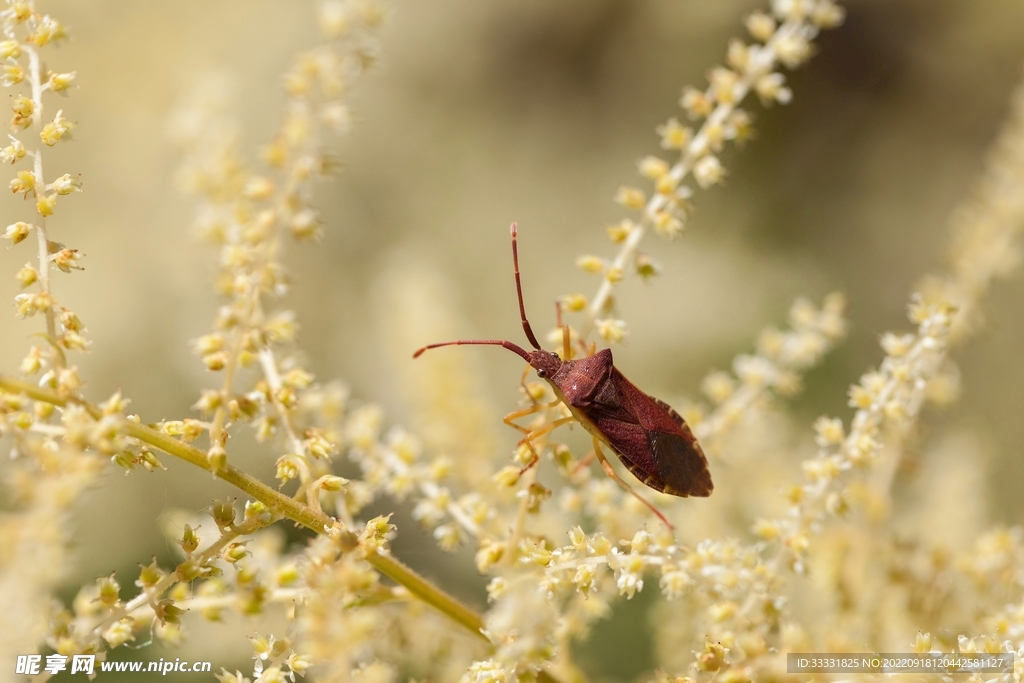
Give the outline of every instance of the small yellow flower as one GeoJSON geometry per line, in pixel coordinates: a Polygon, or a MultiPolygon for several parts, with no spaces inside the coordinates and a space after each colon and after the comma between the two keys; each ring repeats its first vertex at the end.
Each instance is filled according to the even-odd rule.
{"type": "Polygon", "coordinates": [[[179,544],[187,555],[195,551],[199,545],[199,538],[195,528],[188,524],[185,523],[182,538],[177,542],[179,544]]]}
{"type": "Polygon", "coordinates": [[[261,151],[261,156],[264,162],[269,166],[273,168],[281,168],[284,164],[288,156],[288,152],[287,148],[279,138],[265,146],[261,151]]]}
{"type": "Polygon", "coordinates": [[[720,67],[712,70],[708,77],[715,99],[722,104],[732,104],[736,103],[738,95],[738,87],[740,79],[739,74],[732,70],[720,67]]]}
{"type": "Polygon", "coordinates": [[[625,219],[617,223],[606,227],[606,231],[611,242],[615,244],[621,244],[637,226],[632,220],[625,219]]]}
{"type": "Polygon", "coordinates": [[[352,122],[352,115],[348,106],[341,102],[333,102],[322,107],[320,114],[321,120],[334,131],[338,133],[344,133],[350,129],[352,122]]]}
{"type": "Polygon", "coordinates": [[[275,477],[283,483],[298,478],[300,473],[300,457],[294,454],[287,454],[278,458],[275,464],[276,470],[275,477]]]}
{"type": "Polygon", "coordinates": [[[597,573],[594,567],[590,565],[585,564],[578,566],[572,580],[572,582],[580,593],[585,596],[589,594],[597,577],[597,573]]]}
{"type": "Polygon", "coordinates": [[[594,322],[599,335],[609,343],[618,343],[622,341],[628,333],[625,322],[621,320],[609,319],[599,319],[594,322]]]}
{"type": "Polygon", "coordinates": [[[81,190],[81,181],[80,176],[77,178],[72,178],[69,174],[65,174],[58,178],[52,183],[51,187],[56,194],[61,195],[67,195],[81,190]]]}
{"type": "Polygon", "coordinates": [[[0,41],[0,59],[4,60],[11,59],[17,59],[21,54],[21,47],[17,40],[10,39],[8,40],[0,41]]]}
{"type": "Polygon", "coordinates": [[[736,612],[738,608],[734,602],[730,601],[726,601],[710,605],[708,612],[711,619],[716,622],[721,622],[731,618],[736,612]]]}
{"type": "Polygon", "coordinates": [[[655,189],[658,194],[665,195],[671,195],[675,192],[680,180],[678,174],[668,173],[655,180],[655,189]]]}
{"type": "Polygon", "coordinates": [[[700,671],[717,671],[727,663],[725,657],[727,650],[718,643],[706,642],[704,651],[698,653],[697,660],[697,669],[700,671]]]}
{"type": "Polygon", "coordinates": [[[735,70],[742,72],[746,71],[750,58],[750,51],[743,41],[738,39],[733,39],[729,41],[726,62],[726,63],[735,70]]]}
{"type": "Polygon", "coordinates": [[[564,296],[561,301],[564,310],[572,312],[581,312],[587,307],[587,298],[582,294],[577,293],[564,296]]]}
{"type": "Polygon", "coordinates": [[[30,192],[34,191],[36,184],[36,179],[34,173],[30,171],[24,170],[18,172],[15,178],[10,181],[9,187],[13,193],[22,193],[25,197],[30,192]]]}
{"type": "Polygon", "coordinates": [[[704,134],[702,140],[704,144],[703,148],[699,148],[695,147],[695,152],[701,155],[705,154],[709,150],[717,153],[722,149],[727,138],[727,130],[721,121],[706,122],[702,130],[704,134]]]}
{"type": "Polygon", "coordinates": [[[576,263],[577,267],[588,273],[599,273],[604,271],[605,267],[605,261],[597,256],[589,255],[585,255],[577,258],[576,263]]]}
{"type": "Polygon", "coordinates": [[[653,229],[660,235],[669,239],[673,239],[681,233],[684,227],[683,221],[677,216],[667,211],[657,211],[653,217],[653,229]]]}
{"type": "Polygon", "coordinates": [[[7,5],[10,5],[10,18],[16,23],[21,23],[33,16],[34,12],[33,4],[31,0],[9,0],[7,5]]]}
{"type": "Polygon", "coordinates": [[[769,359],[757,356],[739,355],[734,359],[733,368],[736,375],[744,385],[754,388],[773,386],[777,375],[777,368],[769,359]]]}
{"type": "Polygon", "coordinates": [[[317,21],[321,32],[327,37],[333,39],[338,39],[344,36],[351,28],[353,23],[351,15],[351,9],[341,2],[320,2],[317,8],[317,21]]]}
{"type": "Polygon", "coordinates": [[[681,150],[686,147],[692,135],[692,131],[688,128],[684,127],[674,116],[663,125],[657,127],[656,131],[661,137],[661,147],[664,149],[674,149],[681,150]]]}
{"type": "Polygon", "coordinates": [[[734,140],[739,145],[741,145],[753,137],[754,134],[751,115],[742,109],[736,107],[726,119],[726,129],[727,137],[734,140]]]}
{"type": "Polygon", "coordinates": [[[338,453],[338,446],[328,439],[324,431],[317,429],[309,429],[306,434],[306,439],[303,440],[303,444],[313,458],[329,460],[333,454],[338,453]]]}
{"type": "Polygon", "coordinates": [[[24,81],[26,75],[22,66],[16,63],[8,63],[3,65],[3,73],[0,77],[0,81],[4,86],[8,87],[15,85],[24,81]]]}
{"type": "Polygon", "coordinates": [[[0,163],[6,163],[13,164],[25,157],[26,153],[26,149],[23,143],[13,136],[9,136],[12,142],[11,145],[0,149],[0,163]]]}
{"type": "Polygon", "coordinates": [[[66,39],[68,35],[63,24],[48,15],[44,15],[38,22],[34,33],[30,34],[26,40],[35,44],[40,47],[52,42],[66,39]]]}
{"type": "Polygon", "coordinates": [[[811,20],[818,26],[825,29],[833,28],[842,24],[845,18],[845,9],[837,5],[831,0],[817,0],[811,13],[811,20]]]}
{"type": "Polygon", "coordinates": [[[64,118],[62,110],[58,111],[52,122],[46,124],[40,133],[40,138],[42,142],[48,146],[53,146],[60,140],[63,135],[74,128],[75,124],[64,118]]]}
{"type": "Polygon", "coordinates": [[[882,337],[881,344],[884,351],[890,356],[898,358],[904,356],[909,352],[913,345],[915,338],[913,334],[898,335],[891,333],[887,333],[882,337]]]}
{"type": "Polygon", "coordinates": [[[670,167],[668,163],[662,159],[654,156],[647,156],[638,163],[638,167],[639,171],[643,176],[653,180],[657,180],[668,173],[670,167]]]}
{"type": "Polygon", "coordinates": [[[33,225],[23,222],[18,222],[7,226],[3,235],[4,239],[10,240],[12,244],[17,244],[27,238],[33,225]]]}
{"type": "Polygon", "coordinates": [[[299,239],[304,239],[318,237],[322,231],[321,225],[314,211],[308,209],[300,212],[292,218],[290,226],[293,236],[299,239]]]}
{"type": "Polygon", "coordinates": [[[510,465],[502,468],[492,476],[492,481],[500,488],[510,488],[514,486],[518,483],[520,476],[520,468],[510,465]]]}
{"type": "Polygon", "coordinates": [[[619,204],[625,207],[638,210],[643,208],[646,202],[646,198],[644,192],[637,188],[624,186],[620,186],[617,191],[614,200],[619,204]]]}
{"type": "Polygon", "coordinates": [[[836,418],[819,417],[814,424],[814,428],[816,432],[816,443],[823,447],[840,443],[844,437],[844,429],[842,421],[836,418]]]}
{"type": "Polygon", "coordinates": [[[634,260],[634,267],[637,275],[646,280],[657,275],[660,272],[661,268],[655,261],[645,254],[637,254],[634,260]]]}
{"type": "Polygon", "coordinates": [[[754,534],[763,540],[774,540],[780,537],[781,533],[781,528],[779,522],[775,520],[758,519],[751,530],[754,534]]]}
{"type": "Polygon", "coordinates": [[[855,408],[862,409],[869,409],[873,403],[874,399],[873,395],[863,387],[859,385],[850,386],[849,395],[850,399],[848,405],[855,408]]]}
{"type": "Polygon", "coordinates": [[[32,375],[39,371],[42,367],[43,352],[39,346],[33,346],[22,360],[19,366],[19,371],[25,375],[32,375]]]}
{"type": "Polygon", "coordinates": [[[44,196],[39,196],[36,203],[37,211],[41,217],[46,217],[52,215],[55,209],[57,201],[57,194],[51,194],[44,196]]]}
{"type": "Polygon", "coordinates": [[[63,327],[67,330],[78,332],[83,330],[84,326],[76,314],[71,310],[62,307],[60,310],[59,319],[63,327]]]}
{"type": "Polygon", "coordinates": [[[768,106],[775,102],[786,104],[790,102],[792,98],[792,91],[788,88],[784,86],[785,80],[785,75],[775,72],[760,77],[754,84],[755,89],[763,105],[768,106]]]}
{"type": "Polygon", "coordinates": [[[210,467],[211,471],[215,473],[221,471],[227,463],[227,455],[225,449],[219,446],[214,446],[207,452],[206,459],[210,467]]]}
{"type": "Polygon", "coordinates": [[[193,341],[193,346],[199,355],[205,355],[222,350],[226,346],[226,341],[222,334],[212,333],[214,334],[205,335],[193,341]]]}
{"type": "Polygon", "coordinates": [[[711,114],[714,109],[714,102],[704,92],[688,86],[684,91],[680,99],[680,106],[687,112],[691,119],[698,119],[705,118],[711,114]]]}
{"type": "Polygon", "coordinates": [[[382,553],[386,553],[388,541],[396,528],[390,521],[391,515],[389,514],[385,516],[379,516],[367,522],[365,529],[360,535],[359,541],[362,548],[369,554],[382,553]]]}
{"type": "Polygon", "coordinates": [[[702,383],[701,388],[705,395],[716,405],[720,405],[726,401],[735,391],[737,387],[737,382],[732,376],[725,372],[720,371],[709,374],[702,383]]]}
{"type": "Polygon", "coordinates": [[[101,635],[111,648],[115,648],[131,640],[135,640],[132,627],[132,622],[128,617],[115,623],[101,635]]]}
{"type": "Polygon", "coordinates": [[[16,276],[20,287],[24,289],[35,283],[38,279],[38,272],[29,264],[27,264],[19,270],[16,276]]]}
{"type": "Polygon", "coordinates": [[[763,43],[768,42],[775,33],[777,26],[775,20],[765,13],[759,11],[751,14],[747,19],[745,23],[747,29],[753,38],[763,43]]]}
{"type": "Polygon", "coordinates": [[[813,53],[813,48],[806,38],[799,34],[789,33],[784,39],[776,41],[776,53],[779,59],[787,68],[794,69],[810,58],[813,53]]]}
{"type": "Polygon", "coordinates": [[[31,123],[35,107],[33,100],[23,95],[18,95],[12,99],[11,106],[14,116],[11,121],[12,128],[27,128],[31,123]]]}
{"type": "Polygon", "coordinates": [[[265,177],[252,177],[247,181],[243,191],[246,197],[253,200],[259,201],[268,199],[274,193],[274,186],[273,181],[265,177]]]}
{"type": "Polygon", "coordinates": [[[86,350],[92,343],[84,336],[73,331],[66,331],[59,337],[59,343],[65,348],[71,350],[86,350]]]}
{"type": "Polygon", "coordinates": [[[65,91],[71,86],[72,82],[76,76],[77,72],[70,72],[68,73],[52,73],[48,80],[48,85],[53,92],[61,93],[65,91]]]}
{"type": "Polygon", "coordinates": [[[717,157],[713,155],[707,155],[702,158],[694,165],[693,174],[695,179],[700,186],[705,189],[715,184],[720,183],[724,178],[727,173],[717,157]]]}

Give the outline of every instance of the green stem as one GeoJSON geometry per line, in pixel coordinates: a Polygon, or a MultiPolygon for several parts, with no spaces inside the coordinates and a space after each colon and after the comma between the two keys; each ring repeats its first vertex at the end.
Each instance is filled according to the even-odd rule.
{"type": "Polygon", "coordinates": [[[476,612],[442,591],[402,562],[390,555],[375,554],[368,557],[367,561],[379,571],[404,587],[412,594],[445,614],[481,638],[487,640],[482,631],[484,626],[482,618],[476,612]]]}
{"type": "MultiPolygon", "coordinates": [[[[318,533],[323,533],[334,525],[331,519],[296,500],[268,486],[254,477],[229,464],[214,473],[204,452],[191,445],[145,425],[122,418],[120,426],[123,433],[210,472],[268,506],[272,510],[318,533]]],[[[368,563],[383,574],[404,587],[413,595],[445,614],[480,638],[485,640],[482,618],[475,612],[391,555],[369,554],[366,558],[368,563]]],[[[0,389],[27,396],[31,399],[62,407],[70,403],[80,405],[95,419],[100,420],[104,414],[97,406],[81,400],[64,398],[54,391],[17,379],[0,375],[0,389]]],[[[350,531],[341,531],[340,544],[345,550],[354,550],[358,545],[358,537],[350,531]]]]}

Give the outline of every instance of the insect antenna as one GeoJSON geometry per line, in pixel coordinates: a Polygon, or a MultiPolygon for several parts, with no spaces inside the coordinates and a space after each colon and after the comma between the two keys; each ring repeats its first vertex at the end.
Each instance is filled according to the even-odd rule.
{"type": "Polygon", "coordinates": [[[514,272],[519,306],[523,328],[527,338],[535,349],[540,350],[541,347],[526,317],[523,299],[519,269],[517,247],[517,223],[512,223],[510,228],[512,243],[512,248],[514,267],[514,272]]]}
{"type": "Polygon", "coordinates": [[[431,344],[419,349],[413,355],[413,359],[417,358],[424,352],[429,349],[453,345],[496,345],[501,346],[517,354],[529,363],[529,357],[526,351],[512,342],[500,340],[456,340],[452,341],[431,344]]]}

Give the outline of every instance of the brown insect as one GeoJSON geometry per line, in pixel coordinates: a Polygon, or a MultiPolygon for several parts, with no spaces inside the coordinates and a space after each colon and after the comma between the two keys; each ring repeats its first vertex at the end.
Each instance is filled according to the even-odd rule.
{"type": "MultiPolygon", "coordinates": [[[[639,390],[614,367],[611,350],[605,349],[581,359],[565,360],[557,354],[542,349],[526,317],[518,264],[516,223],[511,226],[512,250],[517,293],[523,329],[534,351],[528,351],[509,341],[497,340],[460,340],[431,344],[416,351],[413,357],[418,357],[428,349],[452,345],[499,345],[523,357],[536,371],[538,376],[550,384],[557,398],[551,403],[537,405],[508,414],[503,421],[526,434],[521,442],[532,446],[531,441],[574,419],[593,436],[594,452],[606,474],[646,505],[667,525],[671,526],[662,514],[634,491],[616,473],[601,450],[601,443],[613,450],[628,470],[643,483],[656,491],[681,497],[710,495],[713,487],[706,459],[692,432],[680,415],[666,403],[639,390]],[[563,403],[571,414],[532,431],[514,423],[516,419],[557,405],[563,403]]],[[[570,358],[568,327],[563,326],[564,359],[570,358]]]]}

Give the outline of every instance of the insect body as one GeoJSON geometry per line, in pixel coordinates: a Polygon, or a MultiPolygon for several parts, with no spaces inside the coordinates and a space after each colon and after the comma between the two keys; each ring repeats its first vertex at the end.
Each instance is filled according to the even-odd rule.
{"type": "Polygon", "coordinates": [[[705,457],[692,432],[681,417],[667,404],[642,392],[614,367],[611,350],[606,349],[581,359],[569,359],[569,345],[566,327],[564,359],[555,353],[541,349],[525,314],[519,273],[516,240],[516,224],[511,227],[514,268],[521,318],[525,334],[535,350],[528,351],[509,341],[497,340],[461,340],[431,344],[416,351],[414,359],[428,349],[451,345],[500,345],[525,359],[552,388],[557,398],[555,404],[543,404],[512,413],[504,421],[526,433],[523,443],[532,440],[573,419],[581,424],[593,438],[595,453],[606,473],[650,508],[668,525],[663,515],[634,492],[615,472],[601,451],[601,443],[613,450],[630,472],[644,484],[660,492],[681,497],[710,495],[713,488],[705,457]],[[554,405],[563,402],[572,415],[532,431],[514,424],[513,420],[554,405]]]}

